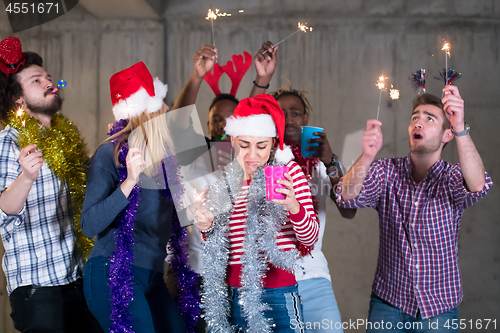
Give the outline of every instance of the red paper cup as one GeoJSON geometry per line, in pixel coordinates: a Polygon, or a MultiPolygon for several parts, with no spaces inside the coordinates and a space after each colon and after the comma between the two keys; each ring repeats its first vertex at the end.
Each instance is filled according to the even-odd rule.
{"type": "Polygon", "coordinates": [[[265,171],[266,193],[266,200],[271,201],[274,199],[278,199],[282,200],[285,198],[284,194],[274,191],[278,188],[285,188],[285,186],[277,183],[278,179],[286,180],[283,173],[288,173],[289,170],[287,166],[271,166],[267,165],[269,166],[265,166],[265,171]]]}

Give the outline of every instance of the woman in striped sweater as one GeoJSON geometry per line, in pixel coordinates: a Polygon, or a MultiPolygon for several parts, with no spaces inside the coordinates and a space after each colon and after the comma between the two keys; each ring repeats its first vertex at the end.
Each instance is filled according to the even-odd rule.
{"type": "Polygon", "coordinates": [[[302,308],[293,271],[299,255],[311,250],[318,237],[319,225],[314,210],[309,185],[300,167],[292,161],[293,155],[288,147],[284,150],[283,141],[285,121],[283,111],[270,95],[260,95],[242,100],[236,108],[233,115],[226,120],[225,132],[230,136],[237,153],[236,159],[228,168],[221,179],[211,187],[203,206],[194,212],[196,226],[202,231],[205,241],[205,251],[202,257],[205,263],[203,303],[205,310],[205,318],[211,332],[230,332],[236,330],[251,332],[303,332],[302,308]],[[286,180],[277,181],[285,187],[275,191],[284,194],[284,200],[266,201],[265,188],[264,165],[286,165],[290,171],[285,174],[286,180]]]}

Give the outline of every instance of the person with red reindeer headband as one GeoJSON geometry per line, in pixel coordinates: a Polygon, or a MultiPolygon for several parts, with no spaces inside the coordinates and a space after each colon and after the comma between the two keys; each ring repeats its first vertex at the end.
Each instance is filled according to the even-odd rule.
{"type": "Polygon", "coordinates": [[[301,332],[291,327],[293,320],[303,321],[302,308],[297,291],[297,283],[293,272],[297,262],[298,248],[312,248],[318,237],[319,226],[312,202],[310,189],[301,168],[294,162],[291,150],[283,144],[285,123],[283,112],[274,98],[269,95],[262,94],[255,97],[242,99],[231,116],[226,121],[225,132],[231,136],[231,141],[238,149],[236,158],[228,167],[223,177],[210,187],[204,205],[195,211],[195,226],[204,233],[205,243],[203,261],[211,264],[205,266],[203,278],[203,305],[209,330],[215,332],[231,332],[233,328],[255,332],[301,332]],[[266,200],[266,189],[264,171],[264,165],[274,166],[285,165],[289,171],[284,174],[285,179],[277,182],[285,187],[275,191],[284,195],[284,199],[266,200]]]}
{"type": "Polygon", "coordinates": [[[171,226],[176,215],[171,193],[168,186],[162,190],[154,186],[169,172],[178,166],[169,159],[172,140],[164,116],[169,108],[163,103],[168,87],[158,79],[154,79],[142,61],[113,75],[110,80],[111,99],[116,122],[111,130],[110,136],[97,150],[91,162],[85,199],[82,212],[82,228],[86,235],[97,238],[87,263],[84,275],[84,291],[90,309],[105,331],[120,332],[185,332],[186,328],[178,308],[163,281],[163,262],[166,255],[166,246],[171,234],[171,226]]]}
{"type": "Polygon", "coordinates": [[[5,251],[3,259],[3,270],[6,276],[13,321],[16,329],[22,332],[102,332],[98,323],[88,309],[83,296],[82,272],[85,254],[92,246],[90,240],[85,238],[81,231],[79,217],[85,189],[85,166],[87,155],[84,143],[76,126],[59,113],[62,103],[50,76],[43,67],[43,60],[37,53],[23,52],[20,40],[13,36],[0,41],[0,115],[6,127],[0,134],[0,231],[5,251]]]}

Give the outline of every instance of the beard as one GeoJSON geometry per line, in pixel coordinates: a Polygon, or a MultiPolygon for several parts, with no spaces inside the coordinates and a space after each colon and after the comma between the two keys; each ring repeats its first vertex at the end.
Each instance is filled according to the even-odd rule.
{"type": "Polygon", "coordinates": [[[56,93],[50,102],[46,103],[42,103],[38,101],[32,101],[25,97],[26,107],[34,114],[44,115],[49,117],[53,115],[61,109],[63,100],[60,96],[56,93]]]}
{"type": "Polygon", "coordinates": [[[441,140],[436,140],[435,142],[431,142],[416,144],[413,147],[410,141],[410,152],[415,154],[422,155],[435,152],[438,151],[441,146],[441,140]]]}

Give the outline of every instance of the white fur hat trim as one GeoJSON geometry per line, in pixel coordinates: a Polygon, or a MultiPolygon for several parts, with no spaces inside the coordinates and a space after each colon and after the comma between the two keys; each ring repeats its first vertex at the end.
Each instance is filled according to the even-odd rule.
{"type": "Polygon", "coordinates": [[[161,109],[163,102],[168,90],[167,85],[162,83],[159,79],[155,78],[153,82],[155,91],[155,96],[150,96],[145,89],[141,87],[138,91],[133,94],[126,99],[121,100],[113,106],[113,113],[115,117],[115,120],[126,119],[130,119],[131,117],[138,116],[144,112],[151,113],[155,112],[161,109]]]}
{"type": "Polygon", "coordinates": [[[278,148],[275,154],[275,160],[278,162],[285,164],[294,159],[294,156],[290,146],[286,145],[284,145],[284,149],[282,150],[278,148]]]}
{"type": "Polygon", "coordinates": [[[265,137],[271,137],[275,138],[277,135],[276,126],[274,121],[271,115],[267,114],[257,114],[257,115],[235,118],[233,115],[226,119],[225,133],[233,137],[242,136],[265,137]]]}

